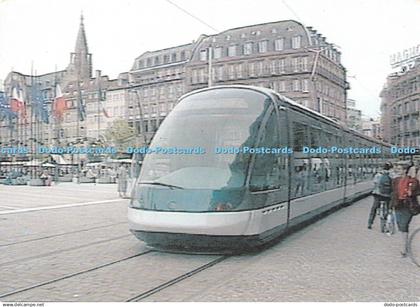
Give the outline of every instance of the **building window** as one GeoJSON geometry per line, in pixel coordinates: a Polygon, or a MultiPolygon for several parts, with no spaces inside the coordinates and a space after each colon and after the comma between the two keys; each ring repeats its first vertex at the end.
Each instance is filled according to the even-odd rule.
{"type": "Polygon", "coordinates": [[[265,71],[264,73],[264,61],[261,61],[257,63],[257,71],[258,69],[257,73],[259,76],[264,75],[265,71]]]}
{"type": "Polygon", "coordinates": [[[185,60],[186,59],[186,55],[185,51],[181,51],[180,57],[181,55],[181,61],[185,60]]]}
{"type": "Polygon", "coordinates": [[[200,69],[199,74],[199,81],[200,83],[204,83],[205,81],[206,76],[205,71],[205,69],[200,69]]]}
{"type": "Polygon", "coordinates": [[[167,64],[165,63],[169,63],[170,58],[169,55],[164,55],[163,60],[164,58],[164,63],[167,64]]]}
{"type": "Polygon", "coordinates": [[[295,79],[294,81],[293,79],[293,91],[299,91],[301,90],[301,86],[300,81],[299,79],[295,79]]]}
{"type": "Polygon", "coordinates": [[[206,61],[207,59],[207,50],[205,49],[203,50],[201,50],[200,53],[200,61],[206,61]]]}
{"type": "Polygon", "coordinates": [[[247,42],[249,43],[245,43],[245,45],[243,47],[243,53],[244,55],[248,55],[252,54],[253,48],[253,43],[251,42],[247,42]]]}
{"type": "Polygon", "coordinates": [[[284,73],[285,71],[285,59],[279,59],[278,62],[279,67],[279,71],[280,73],[284,73]]]}
{"type": "Polygon", "coordinates": [[[160,60],[158,56],[157,55],[154,59],[154,65],[159,65],[160,64],[160,60]]]}
{"type": "Polygon", "coordinates": [[[261,41],[259,42],[258,43],[258,51],[259,53],[263,53],[267,52],[267,41],[261,41]]]}
{"type": "Polygon", "coordinates": [[[301,48],[301,36],[294,36],[292,39],[292,47],[293,49],[297,49],[301,48]]]}
{"type": "Polygon", "coordinates": [[[228,49],[228,56],[230,57],[237,56],[237,45],[231,45],[233,46],[229,46],[228,49]]]}
{"type": "Polygon", "coordinates": [[[277,73],[278,73],[278,60],[272,60],[271,62],[270,69],[272,75],[273,73],[273,75],[277,73]]]}
{"type": "Polygon", "coordinates": [[[302,91],[304,92],[308,92],[309,90],[309,80],[307,79],[303,79],[302,82],[302,91]]]}
{"type": "Polygon", "coordinates": [[[217,47],[215,48],[214,49],[214,58],[217,59],[221,58],[222,56],[222,47],[217,47]]]}
{"type": "Polygon", "coordinates": [[[298,72],[300,67],[300,58],[296,57],[297,58],[293,58],[292,62],[293,70],[294,72],[298,72]]]}
{"type": "Polygon", "coordinates": [[[234,79],[235,77],[235,66],[233,65],[229,65],[228,68],[228,78],[230,79],[234,79]]]}
{"type": "Polygon", "coordinates": [[[249,76],[251,77],[255,76],[255,64],[254,62],[250,62],[249,65],[249,69],[248,67],[249,71],[249,76]]]}
{"type": "Polygon", "coordinates": [[[223,80],[223,66],[219,66],[215,68],[216,72],[216,80],[223,80]]]}
{"type": "Polygon", "coordinates": [[[149,58],[147,60],[147,67],[150,67],[152,64],[152,60],[153,59],[149,58]]]}
{"type": "Polygon", "coordinates": [[[276,39],[274,42],[275,51],[280,51],[284,50],[284,38],[278,38],[280,39],[276,39]]]}
{"type": "Polygon", "coordinates": [[[192,73],[192,83],[194,84],[198,82],[198,75],[197,70],[193,70],[192,73]]]}
{"type": "Polygon", "coordinates": [[[243,70],[243,64],[241,63],[237,65],[237,78],[242,78],[243,76],[242,72],[243,70]]]}
{"type": "Polygon", "coordinates": [[[308,57],[303,57],[301,63],[301,70],[304,71],[308,71],[308,57]]]}
{"type": "Polygon", "coordinates": [[[276,82],[277,88],[276,90],[279,92],[285,92],[286,90],[286,82],[283,80],[279,80],[281,81],[276,82]]]}
{"type": "Polygon", "coordinates": [[[177,60],[177,54],[176,53],[172,53],[171,56],[171,62],[176,62],[177,60]]]}

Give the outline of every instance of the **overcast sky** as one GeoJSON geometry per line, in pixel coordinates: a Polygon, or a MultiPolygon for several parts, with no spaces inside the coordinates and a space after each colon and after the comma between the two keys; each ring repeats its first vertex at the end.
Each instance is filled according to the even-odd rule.
{"type": "MultiPolygon", "coordinates": [[[[27,74],[31,73],[31,63],[38,74],[64,69],[69,61],[70,54],[74,49],[81,13],[83,11],[89,50],[93,55],[93,69],[99,69],[112,78],[116,78],[118,73],[130,70],[135,58],[147,50],[154,50],[188,43],[198,38],[200,34],[213,34],[217,32],[199,22],[166,0],[0,0],[0,79],[4,79],[12,69],[27,74]]],[[[379,93],[391,68],[389,64],[389,55],[420,43],[420,0],[235,0],[170,0],[219,31],[241,26],[288,19],[295,19],[307,26],[311,26],[327,37],[328,41],[340,47],[343,64],[347,68],[351,87],[349,98],[355,99],[358,107],[368,116],[379,116],[379,93]]]]}

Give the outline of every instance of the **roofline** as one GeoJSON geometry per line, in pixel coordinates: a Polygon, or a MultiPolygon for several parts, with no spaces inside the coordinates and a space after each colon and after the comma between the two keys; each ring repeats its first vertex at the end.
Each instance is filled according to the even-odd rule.
{"type": "Polygon", "coordinates": [[[183,47],[194,44],[192,43],[186,43],[188,44],[176,45],[178,46],[168,47],[163,49],[159,49],[150,51],[150,50],[143,52],[142,54],[135,58],[135,60],[139,59],[140,58],[144,55],[148,53],[151,53],[164,51],[177,48],[183,47]]]}
{"type": "Polygon", "coordinates": [[[35,75],[26,74],[16,71],[12,71],[8,73],[8,75],[11,74],[17,74],[24,77],[40,77],[53,74],[64,72],[66,72],[65,68],[64,70],[57,71],[48,73],[40,74],[41,75],[37,75],[33,74],[35,75]]]}
{"type": "Polygon", "coordinates": [[[308,28],[300,22],[292,19],[288,19],[286,20],[281,20],[256,24],[244,26],[228,29],[218,33],[209,35],[207,36],[211,37],[223,34],[229,31],[231,31],[249,28],[251,27],[262,26],[273,24],[289,22],[293,22],[296,23],[301,26],[304,30],[306,34],[308,39],[309,45],[312,45],[312,43],[308,28]]]}

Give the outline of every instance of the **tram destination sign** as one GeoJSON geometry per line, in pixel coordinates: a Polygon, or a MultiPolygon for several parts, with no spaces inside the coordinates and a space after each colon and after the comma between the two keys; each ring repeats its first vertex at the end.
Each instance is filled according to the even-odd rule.
{"type": "Polygon", "coordinates": [[[398,52],[390,56],[390,63],[392,68],[398,68],[406,66],[408,66],[414,63],[415,59],[420,58],[420,44],[417,45],[407,49],[405,49],[401,52],[398,52]]]}

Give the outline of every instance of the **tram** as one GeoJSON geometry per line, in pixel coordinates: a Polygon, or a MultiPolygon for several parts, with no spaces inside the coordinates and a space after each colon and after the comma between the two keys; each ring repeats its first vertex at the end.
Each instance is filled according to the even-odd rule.
{"type": "Polygon", "coordinates": [[[173,110],[162,123],[150,145],[139,176],[133,189],[128,214],[130,231],[139,239],[154,247],[176,249],[245,249],[261,245],[279,236],[289,229],[309,220],[326,211],[359,198],[370,192],[374,173],[389,156],[389,148],[387,144],[360,134],[267,88],[237,85],[229,85],[201,89],[182,96],[173,110]]]}

